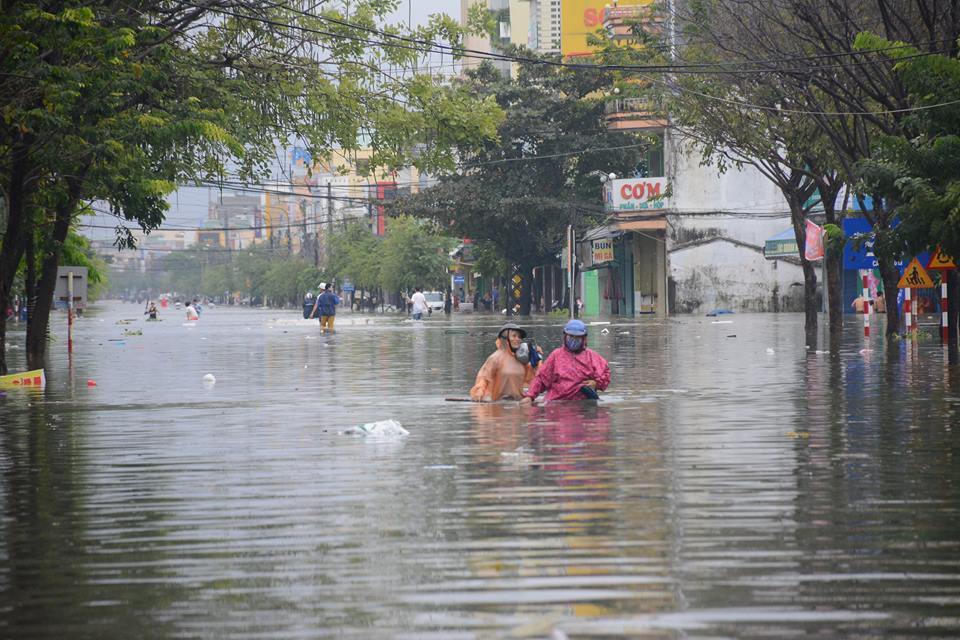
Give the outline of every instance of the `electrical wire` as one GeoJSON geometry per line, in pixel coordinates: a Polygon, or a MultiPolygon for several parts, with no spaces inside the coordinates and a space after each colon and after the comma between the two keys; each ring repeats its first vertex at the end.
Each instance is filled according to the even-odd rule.
{"type": "MultiPolygon", "coordinates": [[[[422,46],[428,46],[427,51],[437,50],[467,58],[539,64],[562,68],[601,71],[640,71],[672,73],[689,73],[731,75],[755,73],[791,73],[834,68],[845,68],[867,64],[892,63],[888,60],[878,60],[858,62],[851,65],[837,65],[816,67],[806,66],[793,69],[715,69],[710,71],[675,65],[606,65],[574,63],[566,63],[561,61],[480,51],[414,39],[407,39],[421,44],[421,49],[319,30],[299,25],[293,25],[227,10],[207,7],[207,9],[240,19],[246,19],[261,23],[330,37],[346,39],[383,47],[396,47],[423,52],[422,46]]],[[[805,110],[779,111],[799,115],[841,116],[862,115],[880,115],[923,111],[958,104],[960,100],[944,102],[900,109],[857,112],[838,112],[805,110]]],[[[749,108],[777,110],[769,107],[721,98],[707,94],[696,94],[707,99],[719,100],[724,103],[749,108]]],[[[403,37],[347,22],[339,21],[356,29],[378,32],[385,38],[405,40],[403,37]]],[[[946,50],[930,51],[903,57],[897,60],[942,55],[946,50]]],[[[837,52],[836,54],[863,55],[871,51],[837,52]]],[[[913,45],[898,45],[887,49],[900,48],[913,45]]]]}
{"type": "MultiPolygon", "coordinates": [[[[471,49],[389,33],[382,30],[323,15],[311,14],[280,3],[269,3],[276,8],[281,8],[301,16],[319,19],[326,22],[376,35],[380,37],[418,45],[432,51],[468,58],[490,59],[513,62],[526,62],[575,69],[608,70],[638,70],[677,73],[692,69],[723,69],[719,73],[738,73],[769,72],[780,73],[845,67],[850,65],[838,65],[823,67],[806,66],[796,69],[727,69],[727,65],[791,63],[848,56],[856,56],[917,47],[911,44],[895,45],[874,50],[833,52],[813,55],[764,60],[746,60],[728,63],[698,63],[658,65],[607,65],[568,63],[471,49]]],[[[386,43],[361,39],[344,34],[335,34],[339,37],[382,46],[391,46],[386,43]]],[[[292,29],[310,32],[311,30],[301,25],[285,25],[281,23],[270,23],[276,26],[285,26],[292,29]]],[[[915,57],[922,57],[941,54],[945,51],[919,52],[915,57]]],[[[865,61],[861,64],[869,64],[884,61],[865,61]]],[[[258,17],[244,16],[257,21],[258,17]]],[[[320,35],[330,35],[324,32],[320,35]]]]}

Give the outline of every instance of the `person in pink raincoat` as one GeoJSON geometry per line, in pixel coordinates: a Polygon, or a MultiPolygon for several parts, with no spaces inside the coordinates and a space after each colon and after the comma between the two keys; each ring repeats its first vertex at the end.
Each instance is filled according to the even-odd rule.
{"type": "Polygon", "coordinates": [[[606,390],[610,382],[610,372],[608,363],[602,356],[587,347],[587,327],[581,320],[570,320],[564,327],[564,338],[562,347],[553,351],[539,368],[522,402],[530,403],[545,391],[547,403],[555,400],[596,398],[596,391],[606,390]]]}

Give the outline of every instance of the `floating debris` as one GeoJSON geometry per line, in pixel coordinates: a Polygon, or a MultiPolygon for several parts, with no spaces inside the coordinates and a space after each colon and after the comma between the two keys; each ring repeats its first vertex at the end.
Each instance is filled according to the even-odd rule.
{"type": "Polygon", "coordinates": [[[365,424],[350,428],[342,432],[344,435],[358,435],[380,437],[401,437],[409,435],[409,432],[403,427],[401,423],[393,419],[379,421],[365,424]]]}

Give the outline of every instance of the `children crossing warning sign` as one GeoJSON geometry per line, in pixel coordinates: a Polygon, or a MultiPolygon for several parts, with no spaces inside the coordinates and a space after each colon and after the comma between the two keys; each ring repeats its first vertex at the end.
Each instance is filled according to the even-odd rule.
{"type": "Polygon", "coordinates": [[[926,267],[929,271],[931,269],[938,270],[943,269],[943,270],[956,268],[956,265],[953,259],[942,252],[941,248],[938,246],[929,261],[926,267]]]}
{"type": "Polygon", "coordinates": [[[904,289],[909,288],[931,288],[935,286],[929,275],[920,264],[916,257],[906,267],[901,278],[898,283],[898,288],[904,289]]]}

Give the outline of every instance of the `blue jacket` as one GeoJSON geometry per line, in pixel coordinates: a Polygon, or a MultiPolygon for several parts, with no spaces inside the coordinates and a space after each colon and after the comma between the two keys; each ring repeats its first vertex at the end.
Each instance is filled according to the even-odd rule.
{"type": "Polygon", "coordinates": [[[329,291],[321,294],[318,299],[318,314],[321,316],[334,316],[336,312],[336,308],[340,303],[341,301],[339,297],[331,291],[329,291]]]}

